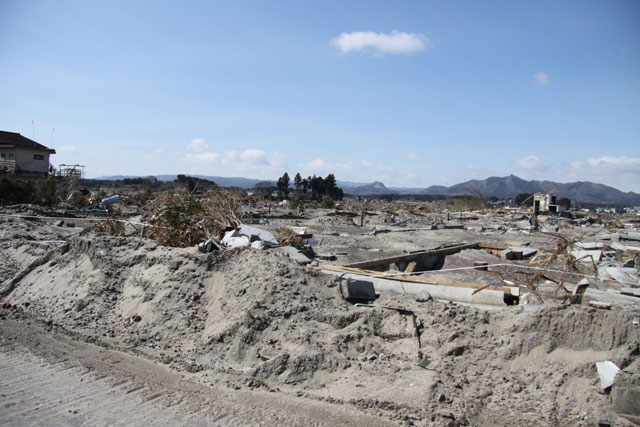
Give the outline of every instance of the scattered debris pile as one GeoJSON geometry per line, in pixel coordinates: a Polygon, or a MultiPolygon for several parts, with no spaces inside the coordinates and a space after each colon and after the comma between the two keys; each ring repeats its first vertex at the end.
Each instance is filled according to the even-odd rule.
{"type": "Polygon", "coordinates": [[[145,237],[143,232],[121,236],[81,233],[95,223],[81,219],[56,219],[50,212],[12,211],[2,217],[0,285],[3,306],[0,317],[39,319],[76,337],[164,363],[194,379],[235,388],[258,389],[352,406],[402,423],[451,425],[526,424],[591,424],[628,425],[639,420],[637,398],[640,387],[640,311],[637,304],[615,304],[615,310],[599,310],[584,303],[566,304],[543,293],[546,282],[551,292],[561,292],[571,270],[562,270],[567,260],[584,275],[602,273],[584,295],[586,300],[606,295],[620,297],[618,268],[629,269],[629,244],[618,250],[608,233],[601,248],[576,233],[562,241],[549,234],[519,229],[497,231],[491,223],[482,231],[460,228],[401,233],[371,233],[357,225],[339,232],[343,218],[355,219],[341,214],[330,232],[314,231],[324,250],[342,254],[334,276],[320,272],[298,249],[288,246],[267,250],[256,248],[307,240],[313,224],[287,223],[301,218],[274,221],[263,229],[243,224],[230,199],[223,212],[206,208],[213,196],[205,196],[196,207],[180,196],[172,196],[171,209],[151,208],[157,230],[174,223],[183,228],[164,234],[166,244],[145,237]],[[469,289],[473,297],[487,292],[540,292],[545,304],[523,304],[499,309],[442,301],[441,296],[410,288],[430,279],[434,286],[469,289]],[[370,271],[366,284],[380,274],[406,274],[416,279],[402,282],[396,289],[370,289],[354,297],[356,279],[346,277],[350,268],[370,271]],[[603,250],[600,262],[583,264],[570,251],[603,250]],[[203,252],[193,246],[210,239],[227,248],[242,239],[241,248],[203,252]],[[537,266],[560,271],[542,275],[526,269],[537,266]],[[291,232],[277,231],[286,225],[291,232]],[[41,215],[49,220],[26,217],[41,215]]]}
{"type": "Polygon", "coordinates": [[[386,297],[367,307],[354,306],[343,299],[339,291],[343,280],[301,266],[277,252],[246,249],[202,254],[192,248],[169,248],[151,240],[116,237],[73,237],[68,245],[61,248],[19,280],[4,302],[100,344],[134,352],[231,387],[260,388],[350,404],[400,420],[480,424],[498,416],[505,422],[527,422],[531,417],[552,425],[580,417],[585,420],[618,419],[605,396],[598,393],[596,361],[611,360],[625,372],[638,373],[638,327],[633,325],[634,311],[606,312],[579,306],[567,306],[495,312],[432,300],[428,295],[386,297]]]}
{"type": "Polygon", "coordinates": [[[149,208],[150,223],[154,225],[151,237],[168,246],[179,247],[193,246],[206,240],[212,238],[220,239],[225,231],[236,228],[241,222],[239,216],[239,208],[229,191],[215,187],[203,196],[196,196],[185,193],[175,192],[166,192],[151,202],[149,208]]]}

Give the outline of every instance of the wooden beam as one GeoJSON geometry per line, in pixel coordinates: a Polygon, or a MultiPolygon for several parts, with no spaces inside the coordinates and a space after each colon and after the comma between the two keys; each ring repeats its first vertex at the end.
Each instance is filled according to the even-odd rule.
{"type": "Polygon", "coordinates": [[[488,251],[494,255],[495,256],[500,257],[502,252],[503,251],[509,248],[507,247],[509,246],[498,245],[486,244],[480,243],[479,246],[480,249],[484,249],[488,251]]]}
{"type": "Polygon", "coordinates": [[[508,246],[500,245],[496,245],[480,243],[479,242],[478,246],[480,249],[497,250],[501,251],[504,250],[508,249],[508,246]]]}
{"type": "Polygon", "coordinates": [[[413,261],[412,260],[407,266],[404,271],[406,273],[412,273],[416,270],[417,264],[417,262],[413,261]]]}
{"type": "MultiPolygon", "coordinates": [[[[363,269],[344,266],[327,265],[323,265],[321,270],[354,274],[391,280],[406,282],[422,283],[427,284],[478,289],[487,287],[487,285],[481,284],[446,280],[436,279],[423,276],[400,275],[403,273],[398,273],[395,275],[392,273],[367,270],[363,269]]],[[[491,287],[491,289],[504,292],[510,295],[511,291],[508,287],[491,287]]]]}
{"type": "Polygon", "coordinates": [[[371,268],[401,262],[408,262],[415,261],[427,256],[440,255],[447,255],[455,253],[465,249],[469,249],[478,248],[480,244],[478,243],[472,243],[470,244],[463,244],[450,247],[427,250],[409,254],[405,254],[382,258],[348,264],[344,267],[361,268],[371,268]]]}

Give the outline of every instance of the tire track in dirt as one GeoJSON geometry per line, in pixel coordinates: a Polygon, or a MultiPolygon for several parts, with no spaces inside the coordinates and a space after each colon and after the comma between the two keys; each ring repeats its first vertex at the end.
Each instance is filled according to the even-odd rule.
{"type": "Polygon", "coordinates": [[[127,424],[148,425],[206,425],[206,422],[198,423],[193,420],[188,421],[178,415],[153,404],[141,402],[140,398],[129,392],[110,387],[102,380],[96,380],[81,372],[78,368],[60,369],[59,365],[51,366],[38,357],[27,353],[14,351],[10,352],[0,351],[0,386],[3,401],[0,413],[0,423],[13,426],[30,425],[123,425],[127,424]]]}
{"type": "Polygon", "coordinates": [[[249,425],[385,425],[385,421],[377,417],[365,415],[353,408],[323,403],[290,396],[286,398],[268,393],[221,389],[203,384],[151,362],[116,351],[77,341],[27,322],[17,322],[0,319],[0,425],[22,426],[41,425],[156,425],[160,426],[249,425]]]}

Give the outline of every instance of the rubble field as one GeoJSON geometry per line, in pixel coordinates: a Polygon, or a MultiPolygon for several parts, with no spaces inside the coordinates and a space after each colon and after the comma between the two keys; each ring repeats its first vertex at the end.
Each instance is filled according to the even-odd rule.
{"type": "MultiPolygon", "coordinates": [[[[531,231],[525,212],[428,213],[382,209],[359,212],[314,209],[303,215],[291,213],[256,214],[250,226],[275,233],[280,227],[299,227],[309,246],[300,249],[253,245],[224,250],[167,247],[145,236],[139,225],[145,218],[133,216],[124,221],[126,236],[99,235],[88,231],[98,220],[93,217],[69,217],[58,211],[21,205],[0,210],[0,294],[2,298],[0,322],[24,323],[151,362],[153,366],[181,374],[184,381],[225,390],[275,395],[283,402],[299,400],[348,409],[382,423],[412,425],[633,425],[640,422],[640,302],[638,295],[638,217],[539,217],[541,231],[531,231]],[[344,297],[350,275],[326,269],[457,245],[469,246],[439,258],[434,268],[410,274],[424,281],[470,283],[480,286],[467,302],[448,300],[426,291],[385,293],[363,302],[344,297]],[[474,298],[497,287],[511,288],[508,304],[478,304],[474,298]],[[620,370],[606,388],[606,373],[595,364],[608,361],[620,370]],[[589,287],[575,299],[576,285],[581,281],[589,287]],[[487,265],[486,272],[473,267],[487,265]]],[[[378,270],[381,277],[408,270],[397,262],[378,270]]],[[[420,285],[409,281],[396,281],[403,289],[420,285]]]]}

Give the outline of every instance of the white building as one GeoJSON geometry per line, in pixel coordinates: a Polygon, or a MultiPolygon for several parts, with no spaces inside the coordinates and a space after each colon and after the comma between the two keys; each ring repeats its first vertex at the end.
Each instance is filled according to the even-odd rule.
{"type": "Polygon", "coordinates": [[[38,178],[47,177],[52,170],[49,161],[50,154],[55,154],[55,150],[47,147],[23,136],[18,133],[0,131],[0,176],[3,176],[24,181],[33,181],[38,178]]]}
{"type": "Polygon", "coordinates": [[[540,193],[535,193],[533,197],[533,204],[534,212],[559,212],[559,207],[557,204],[556,196],[548,194],[540,193]]]}

